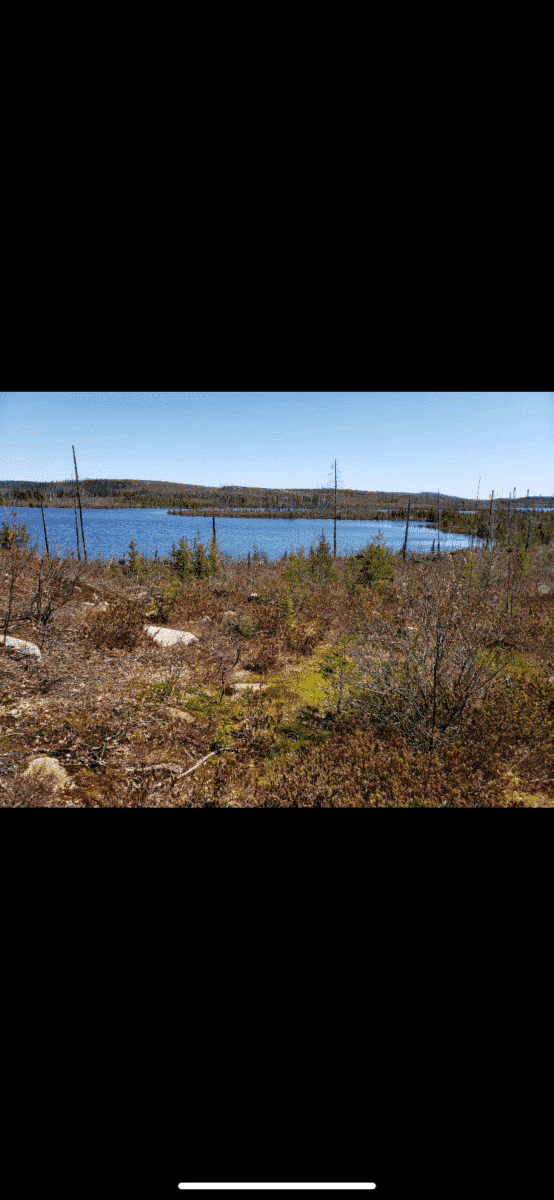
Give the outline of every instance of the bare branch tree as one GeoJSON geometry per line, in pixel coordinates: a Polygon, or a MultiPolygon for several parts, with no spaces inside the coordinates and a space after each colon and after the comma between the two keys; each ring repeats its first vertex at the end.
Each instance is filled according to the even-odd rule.
{"type": "Polygon", "coordinates": [[[81,505],[78,474],[74,448],[72,445],[75,469],[75,474],[77,486],[77,493],[79,508],[81,528],[83,547],[85,562],[88,562],[85,540],[81,505]]]}
{"type": "Polygon", "coordinates": [[[334,489],[334,542],[333,557],[336,557],[336,534],[337,512],[337,492],[340,487],[342,487],[343,482],[337,467],[337,460],[335,459],[331,466],[331,474],[328,482],[334,489]]]}
{"type": "Polygon", "coordinates": [[[407,518],[406,523],[404,544],[403,545],[402,551],[403,563],[405,560],[408,537],[408,532],[410,515],[411,499],[410,497],[408,503],[407,518]]]}

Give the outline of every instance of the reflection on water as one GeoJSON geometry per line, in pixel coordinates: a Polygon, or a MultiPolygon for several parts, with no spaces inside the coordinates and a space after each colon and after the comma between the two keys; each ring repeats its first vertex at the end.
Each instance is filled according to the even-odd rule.
{"type": "MultiPolygon", "coordinates": [[[[172,543],[184,537],[191,546],[196,534],[206,546],[212,538],[212,517],[172,516],[162,509],[82,509],[88,558],[121,558],[129,549],[129,541],[133,539],[140,554],[164,558],[170,554],[172,543]]],[[[311,546],[316,546],[322,529],[329,544],[333,549],[333,519],[242,518],[216,517],[217,544],[220,551],[227,552],[233,558],[243,557],[257,549],[273,561],[302,547],[307,555],[311,546]]],[[[398,521],[345,521],[337,521],[337,554],[358,552],[380,532],[386,545],[396,552],[403,547],[406,523],[398,521]]],[[[44,508],[50,553],[67,553],[76,549],[74,509],[44,508]]],[[[437,538],[436,527],[414,523],[409,526],[408,551],[420,553],[430,551],[437,538]]],[[[16,508],[16,523],[23,522],[40,551],[45,549],[41,509],[16,508]]],[[[442,551],[467,547],[473,543],[466,535],[440,533],[440,547],[442,551]]],[[[0,509],[0,518],[9,521],[8,508],[0,509]]]]}

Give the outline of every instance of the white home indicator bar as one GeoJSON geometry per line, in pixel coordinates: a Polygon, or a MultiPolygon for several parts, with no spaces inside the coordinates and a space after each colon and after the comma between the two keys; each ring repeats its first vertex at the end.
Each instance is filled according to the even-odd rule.
{"type": "Polygon", "coordinates": [[[376,1189],[376,1184],[372,1182],[366,1183],[186,1183],[182,1182],[177,1186],[183,1190],[290,1190],[355,1190],[376,1189]]]}

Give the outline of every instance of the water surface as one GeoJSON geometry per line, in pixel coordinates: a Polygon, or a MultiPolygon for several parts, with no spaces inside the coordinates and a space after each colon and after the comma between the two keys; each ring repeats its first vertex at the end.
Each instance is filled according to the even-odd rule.
{"type": "MultiPolygon", "coordinates": [[[[196,535],[206,547],[212,538],[212,518],[192,515],[174,516],[159,508],[141,509],[82,509],[88,558],[118,559],[129,553],[129,541],[133,539],[140,554],[164,558],[169,555],[173,543],[184,537],[191,547],[196,535]]],[[[246,518],[218,517],[216,523],[218,549],[237,559],[256,549],[265,553],[270,561],[303,547],[307,555],[311,546],[316,546],[322,529],[333,550],[333,519],[246,518]]],[[[384,520],[377,521],[337,521],[337,554],[355,553],[370,543],[373,537],[380,533],[386,545],[394,551],[401,550],[404,541],[405,522],[384,520]]],[[[73,508],[44,508],[50,553],[76,551],[75,519],[73,508]]],[[[424,524],[409,523],[408,551],[420,553],[430,551],[433,543],[437,546],[436,527],[424,524]]],[[[23,522],[40,551],[46,549],[40,508],[15,507],[17,523],[23,522]]],[[[440,532],[440,547],[442,551],[467,547],[473,543],[466,535],[440,532]]],[[[0,506],[0,519],[11,523],[8,509],[0,506]]]]}

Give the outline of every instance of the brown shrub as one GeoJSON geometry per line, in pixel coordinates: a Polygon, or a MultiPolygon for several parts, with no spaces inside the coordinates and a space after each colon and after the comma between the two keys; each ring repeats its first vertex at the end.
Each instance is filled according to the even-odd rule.
{"type": "Polygon", "coordinates": [[[469,771],[463,747],[450,747],[442,760],[411,751],[404,740],[395,734],[376,739],[372,731],[360,729],[353,720],[335,725],[331,736],[326,742],[302,747],[301,754],[288,756],[273,767],[271,784],[259,785],[255,792],[256,807],[490,807],[494,806],[521,807],[520,802],[506,800],[506,785],[502,769],[494,763],[486,779],[478,766],[469,771]]]}
{"type": "Polygon", "coordinates": [[[84,641],[88,648],[101,650],[120,649],[130,650],[147,641],[144,629],[145,620],[143,604],[132,598],[122,598],[103,612],[94,613],[88,620],[84,633],[84,641]]]}
{"type": "Polygon", "coordinates": [[[245,597],[243,593],[239,593],[230,587],[225,591],[218,593],[200,581],[193,580],[183,583],[169,605],[167,619],[174,624],[189,620],[198,620],[207,615],[214,621],[220,620],[224,612],[243,606],[245,597]]]}
{"type": "Polygon", "coordinates": [[[283,646],[283,642],[280,637],[269,635],[259,642],[251,654],[248,660],[243,663],[244,669],[263,674],[275,668],[278,663],[283,646]]]}

